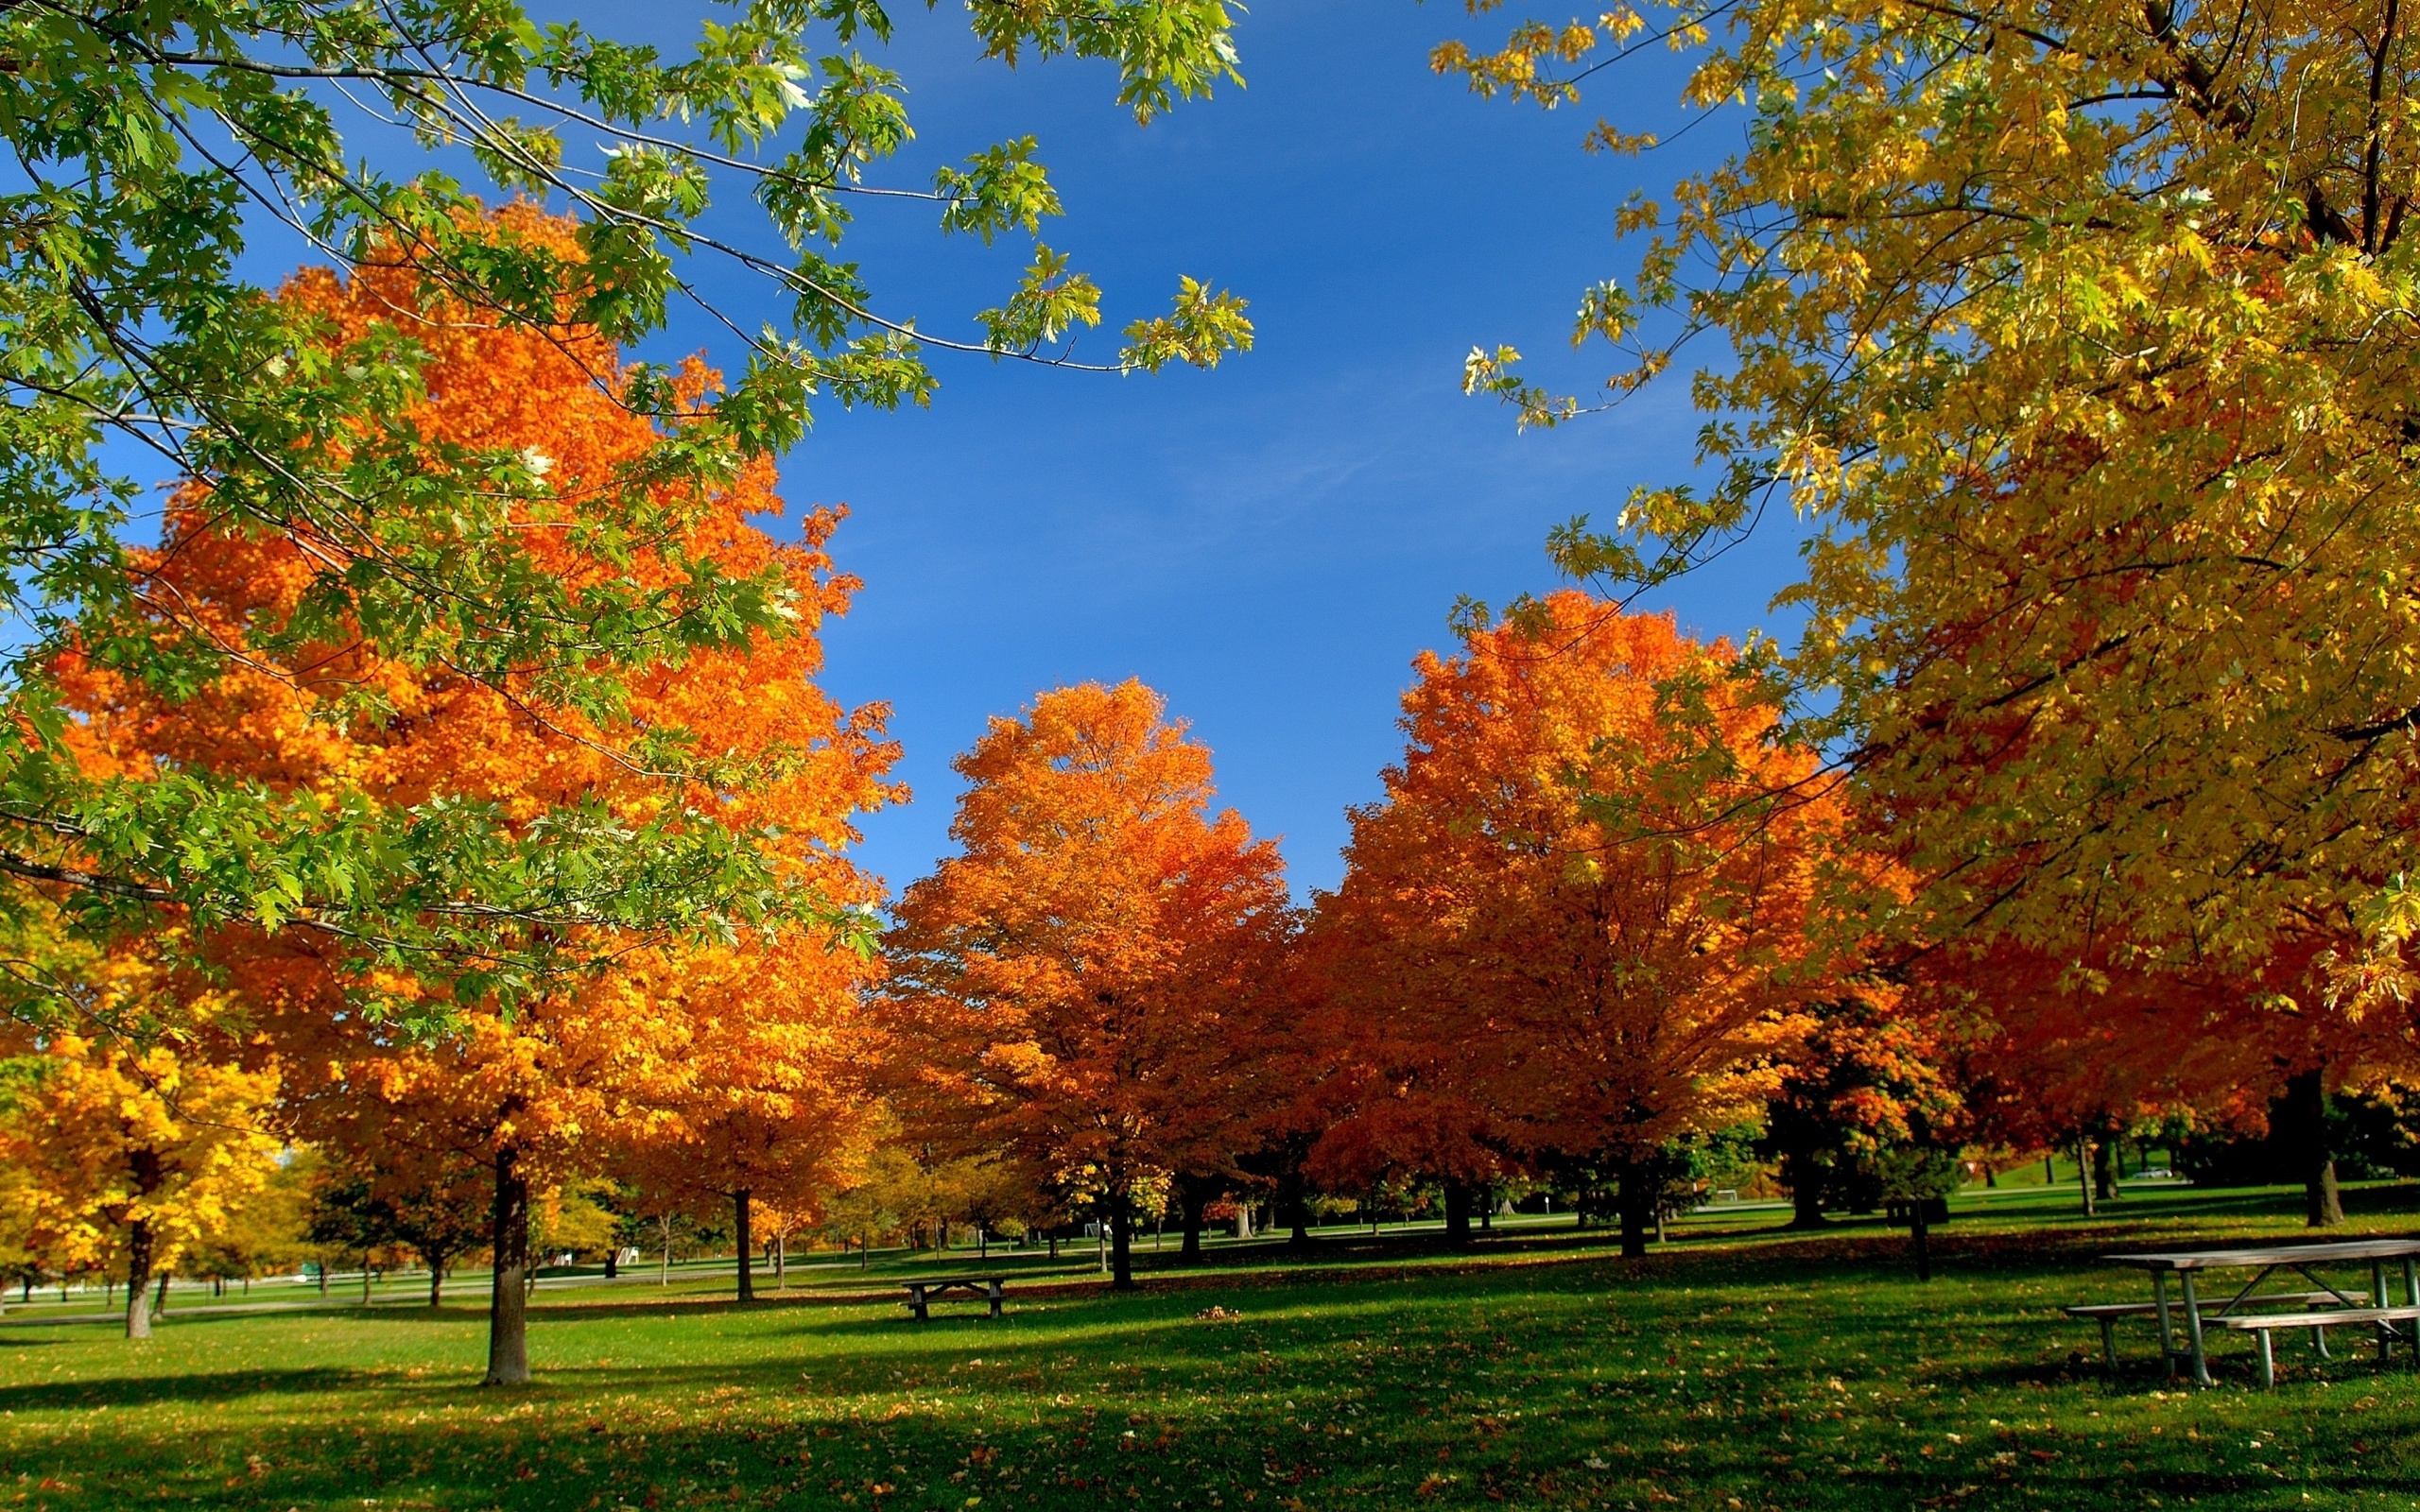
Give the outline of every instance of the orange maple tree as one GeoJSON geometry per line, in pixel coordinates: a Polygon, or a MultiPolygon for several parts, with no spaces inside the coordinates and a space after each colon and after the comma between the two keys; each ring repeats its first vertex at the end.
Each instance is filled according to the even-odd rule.
{"type": "Polygon", "coordinates": [[[1399,1171],[1445,1178],[1451,1219],[1466,1227],[1471,1189],[1505,1171],[1563,1164],[1609,1173],[1617,1181],[1625,1251],[1639,1252],[1663,1183],[1656,1156],[1673,1139],[1751,1117],[1804,1031],[1806,1006],[1838,988],[1845,962],[1809,936],[1810,901],[1827,880],[1838,812],[1808,754],[1774,743],[1775,715],[1724,645],[1688,641],[1667,616],[1629,614],[1580,592],[1564,592],[1513,623],[1471,629],[1454,658],[1423,654],[1405,704],[1406,756],[1385,774],[1386,799],[1354,811],[1345,879],[1318,903],[1333,1022],[1360,1080],[1352,1114],[1323,1139],[1312,1159],[1332,1179],[1357,1183],[1399,1171]]]}
{"type": "Polygon", "coordinates": [[[1203,1131],[1236,1129],[1229,1055],[1257,944],[1282,933],[1291,920],[1279,855],[1231,810],[1213,814],[1212,760],[1151,690],[1132,679],[1114,687],[1089,683],[1041,694],[1021,719],[999,718],[955,767],[968,782],[950,832],[961,850],[906,891],[888,939],[892,974],[883,1001],[896,1036],[916,1050],[897,1097],[914,1123],[963,1153],[998,1151],[1022,1163],[1039,1183],[1092,1204],[1110,1227],[1115,1285],[1131,1286],[1131,1243],[1139,1191],[1179,1170],[1203,1170],[1227,1158],[1203,1131]]]}
{"type": "MultiPolygon", "coordinates": [[[[68,669],[82,758],[95,771],[139,774],[156,765],[201,766],[337,805],[363,799],[441,822],[471,811],[515,833],[536,833],[578,806],[748,833],[773,864],[776,885],[831,910],[870,902],[874,889],[843,856],[856,813],[893,799],[881,709],[845,712],[812,684],[821,655],[814,635],[740,633],[631,678],[620,708],[550,703],[543,667],[518,681],[434,676],[384,662],[343,635],[270,652],[247,640],[254,622],[291,625],[313,572],[292,540],[222,531],[207,486],[178,494],[160,548],[137,565],[168,634],[196,628],[237,654],[197,688],[165,690],[88,666],[68,669]]],[[[493,1174],[494,1265],[490,1381],[527,1379],[523,1301],[530,1182],[600,1158],[596,1143],[666,1083],[664,1057],[695,1051],[659,997],[573,976],[535,999],[509,1005],[455,990],[465,964],[381,952],[308,923],[298,929],[221,928],[214,942],[274,1045],[314,1068],[290,1090],[312,1130],[336,1139],[388,1138],[399,1119],[430,1149],[476,1150],[493,1174]],[[443,1026],[436,1036],[402,1032],[398,1020],[443,1026]]],[[[839,512],[809,513],[795,545],[778,543],[752,518],[779,511],[769,463],[746,467],[710,496],[666,507],[663,544],[584,536],[578,507],[586,490],[623,486],[666,438],[619,400],[627,369],[594,332],[495,327],[457,309],[422,309],[411,268],[366,269],[345,284],[318,271],[297,275],[281,298],[317,311],[332,343],[385,321],[425,348],[426,396],[413,421],[431,437],[515,453],[555,490],[553,512],[530,527],[535,549],[567,577],[645,588],[680,571],[772,576],[805,628],[844,609],[855,581],[835,575],[824,549],[839,512]]],[[[678,940],[618,936],[613,900],[599,898],[594,954],[653,967],[678,940]]],[[[501,216],[521,234],[573,246],[570,225],[518,208],[501,216]]],[[[808,931],[785,948],[847,957],[840,977],[863,969],[820,932],[808,931]]],[[[714,376],[693,362],[680,381],[692,395],[710,390],[714,376]]]]}
{"type": "Polygon", "coordinates": [[[627,1002],[631,1017],[647,1021],[656,1038],[642,1074],[614,1089],[632,1114],[617,1121],[615,1169],[655,1205],[698,1210],[729,1202],[735,1222],[738,1297],[753,1297],[752,1258],[760,1225],[777,1242],[820,1219],[826,1197],[853,1181],[880,1125],[881,1110],[868,1079],[880,1041],[860,1008],[860,990],[874,975],[871,963],[811,939],[792,937],[763,946],[673,953],[619,969],[605,991],[627,1002]]]}

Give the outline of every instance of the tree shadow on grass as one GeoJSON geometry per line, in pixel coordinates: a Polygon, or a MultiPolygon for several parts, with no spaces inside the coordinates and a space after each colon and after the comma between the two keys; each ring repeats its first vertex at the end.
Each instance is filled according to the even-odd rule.
{"type": "Polygon", "coordinates": [[[359,1387],[378,1379],[369,1372],[339,1367],[308,1367],[280,1370],[254,1370],[94,1378],[67,1381],[0,1385],[0,1412],[75,1411],[140,1406],[168,1402],[205,1402],[268,1394],[317,1395],[359,1387]]]}
{"type": "MultiPolygon", "coordinates": [[[[920,1382],[853,1361],[825,1360],[802,1389],[795,1362],[549,1371],[554,1385],[527,1392],[479,1393],[455,1383],[415,1383],[410,1394],[428,1413],[362,1410],[332,1422],[232,1413],[161,1454],[157,1415],[108,1415],[0,1442],[0,1477],[41,1475],[52,1508],[180,1504],[220,1509],[354,1504],[371,1497],[428,1507],[525,1512],[588,1505],[968,1506],[1245,1505],[1322,1504],[1452,1509],[1661,1503],[1792,1507],[2131,1508],[2191,1494],[2212,1508],[2278,1505],[2290,1495],[2274,1475],[2213,1464],[2206,1445],[2174,1444],[2154,1462],[2137,1446],[2103,1452],[2073,1436],[2024,1440],[2009,1454],[1992,1438],[1932,1462],[1917,1455],[1945,1441],[1875,1412],[1863,1433],[1819,1447],[1803,1420],[1797,1443],[1768,1421],[1696,1421],[1654,1390],[1582,1414],[1463,1411],[1370,1413],[1345,1421],[1278,1391],[1182,1402],[1143,1393],[1079,1401],[1050,1385],[1016,1390],[937,1368],[920,1382]]],[[[2298,1475],[2293,1490],[2346,1499],[2409,1487],[2384,1471],[2331,1461],[2298,1475]]],[[[359,1391],[362,1379],[334,1371],[326,1381],[288,1378],[295,1390],[359,1391]]],[[[1081,1362],[1084,1376],[1121,1368],[1098,1353],[1081,1362]]]]}

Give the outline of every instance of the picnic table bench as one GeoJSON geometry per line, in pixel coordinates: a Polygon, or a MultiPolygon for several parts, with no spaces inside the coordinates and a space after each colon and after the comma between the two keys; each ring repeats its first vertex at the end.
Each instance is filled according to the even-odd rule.
{"type": "Polygon", "coordinates": [[[988,1297],[990,1317],[996,1318],[1002,1315],[1004,1290],[1003,1280],[996,1277],[967,1277],[959,1278],[908,1280],[903,1283],[908,1295],[905,1304],[917,1320],[929,1320],[928,1303],[932,1299],[954,1290],[988,1297]]]}
{"type": "MultiPolygon", "coordinates": [[[[2113,1373],[2118,1369],[2114,1334],[2115,1325],[2119,1319],[2158,1316],[2162,1310],[2158,1301],[2150,1300],[2135,1302],[2066,1305],[2061,1309],[2068,1317],[2098,1322],[2100,1332],[2103,1366],[2113,1373]]],[[[2256,1299],[2263,1304],[2321,1307],[2342,1300],[2337,1293],[2325,1291],[2263,1295],[2256,1299]]],[[[2323,1328],[2314,1327],[2314,1342],[2323,1357],[2327,1357],[2323,1328]]]]}
{"type": "MultiPolygon", "coordinates": [[[[2381,1358],[2391,1349],[2395,1323],[2420,1323],[2420,1306],[2338,1308],[2296,1314],[2254,1314],[2224,1315],[2212,1320],[2221,1327],[2256,1333],[2262,1385],[2266,1388],[2275,1385],[2272,1334],[2278,1328],[2310,1328],[2322,1356],[2325,1355],[2325,1328],[2367,1323],[2379,1328],[2381,1358]]],[[[2415,1361],[2420,1361],[2420,1340],[2415,1340],[2415,1361]]]]}

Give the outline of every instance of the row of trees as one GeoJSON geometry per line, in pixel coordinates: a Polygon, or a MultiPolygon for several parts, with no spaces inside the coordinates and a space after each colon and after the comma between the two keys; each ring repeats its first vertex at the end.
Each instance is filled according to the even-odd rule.
{"type": "MultiPolygon", "coordinates": [[[[10,1205],[41,1246],[108,1232],[134,1283],[196,1242],[298,1143],[347,1162],[390,1205],[466,1184],[486,1197],[494,1382],[527,1377],[522,1306],[531,1205],[592,1170],[730,1203],[735,1224],[826,1199],[889,1149],[977,1174],[987,1206],[1094,1205],[1128,1253],[1137,1211],[1259,1185],[1297,1215],[1313,1187],[1434,1177],[1457,1214],[1493,1179],[1551,1171],[1611,1194],[1632,1245],[1692,1144],[1756,1116],[1801,1190],[1849,1172],[1919,1191],[1963,1140],[2088,1146],[2147,1110],[2322,1130],[2328,1090],[2411,1068],[2413,670],[2409,93],[2402,12],[1884,6],[1787,0],[1679,9],[1654,34],[1703,50],[1688,98],[1758,113],[1739,154],[1620,223],[1651,235],[1633,285],[1591,289],[1578,333],[1625,345],[1624,393],[1710,331],[1733,347],[1696,385],[1713,487],[1643,490],[1611,529],[1576,522],[1554,544],[1581,592],[1469,617],[1459,655],[1422,662],[1386,799],[1357,815],[1345,882],[1305,912],[1287,906],[1271,850],[1211,806],[1207,760],[1140,687],[1054,692],[968,754],[958,857],[907,892],[878,950],[874,887],[845,858],[853,816],[895,798],[880,711],[841,711],[814,689],[817,624],[846,602],[820,512],[783,548],[753,523],[811,400],[923,402],[932,336],[878,311],[839,243],[860,190],[925,201],[948,232],[1030,234],[1058,203],[1027,141],[999,143],[912,191],[866,180],[908,134],[899,81],[850,50],[890,22],[873,4],[752,3],[680,64],[498,7],[378,17],[306,8],[273,26],[237,3],[154,16],[71,3],[0,13],[0,124],[29,183],[5,199],[0,596],[13,612],[0,732],[10,1205]],[[1719,555],[1783,494],[1811,524],[1794,647],[1697,645],[1621,605],[1719,555]],[[790,333],[752,337],[739,377],[626,362],[615,345],[662,328],[684,248],[735,256],[794,300],[790,333]],[[392,181],[344,150],[317,78],[341,80],[512,192],[564,196],[577,218],[486,213],[445,175],[392,181]],[[346,263],[270,296],[236,277],[248,201],[346,263]],[[190,480],[147,547],[110,439],[150,447],[190,480]],[[700,224],[718,174],[748,184],[782,245],[752,251],[700,224]],[[803,140],[776,164],[752,155],[797,115],[803,140]]],[[[1227,13],[1211,0],[975,8],[989,53],[1107,58],[1139,117],[1235,76],[1227,13]]],[[[1478,86],[1561,105],[1651,18],[1625,9],[1437,56],[1478,86]]],[[[1040,245],[969,348],[1059,362],[1099,292],[1040,245]]],[[[1169,315],[1130,324],[1116,368],[1212,361],[1250,339],[1237,301],[1187,279],[1169,315]]],[[[1579,413],[1481,352],[1467,377],[1543,422],[1579,413]]],[[[2306,1140],[2314,1222],[2334,1215],[2324,1142],[2306,1140]]]]}
{"type": "MultiPolygon", "coordinates": [[[[895,799],[880,710],[842,711],[814,688],[818,627],[850,593],[821,551],[838,512],[808,515],[782,546],[753,521],[773,507],[770,459],[804,435],[813,407],[928,403],[937,352],[1125,373],[1215,362],[1252,342],[1241,301],[1188,276],[1164,313],[1128,320],[1114,352],[1078,364],[1071,337],[1105,318],[1103,291],[1038,234],[1060,202],[1031,138],[1010,136],[909,184],[882,180],[912,130],[903,79],[864,54],[892,25],[872,0],[752,0],[704,23],[685,57],[535,19],[514,3],[378,13],[307,4],[277,16],[241,0],[148,15],[75,1],[0,11],[0,126],[15,172],[0,201],[0,605],[12,627],[0,661],[0,1169],[8,1243],[72,1267],[107,1250],[133,1283],[210,1241],[297,1148],[344,1167],[388,1221],[455,1189],[483,1191],[494,1272],[490,1381],[527,1376],[521,1312],[531,1205],[602,1162],[665,1200],[708,1189],[772,1214],[832,1184],[882,1125],[858,1038],[877,890],[844,859],[853,815],[895,799]],[[914,206],[946,234],[1030,244],[957,341],[876,300],[865,265],[840,255],[858,214],[914,206]],[[725,260],[783,307],[723,320],[741,347],[732,376],[625,357],[700,294],[683,255],[725,260]],[[269,291],[250,281],[252,241],[271,222],[336,265],[269,291]],[[729,218],[715,202],[735,187],[762,215],[729,218]],[[187,479],[160,512],[149,476],[187,479]]],[[[1217,0],[1120,0],[1113,6],[975,7],[967,24],[988,58],[1099,60],[1138,123],[1238,77],[1229,13],[1217,0]]]]}
{"type": "MultiPolygon", "coordinates": [[[[1811,1224],[1828,1202],[1936,1192],[1964,1144],[2100,1151],[2142,1119],[2316,1125],[2326,1087],[2408,1073],[2400,1037],[2279,1004],[2276,973],[2327,969],[2312,952],[2246,975],[2064,965],[2002,943],[1979,952],[1907,931],[1911,868],[1888,819],[1788,737],[1769,688],[1731,649],[1570,591],[1418,660],[1384,800],[1356,811],[1341,885],[1297,909],[1273,845],[1215,804],[1210,756],[1139,682],[1049,691],[959,758],[959,852],[904,893],[875,951],[823,931],[768,931],[683,945],[640,944],[543,995],[448,1002],[440,1033],[408,1031],[389,998],[428,989],[408,971],[355,976],[352,957],[315,932],[221,924],[203,950],[135,930],[97,952],[27,916],[19,950],[46,990],[74,999],[80,1033],[33,1022],[0,1130],[29,1260],[125,1278],[130,1334],[148,1329],[148,1279],[222,1238],[301,1143],[329,1162],[316,1237],[347,1252],[407,1246],[439,1285],[458,1256],[493,1259],[493,1380],[519,1377],[532,1213],[587,1181],[612,1181],[630,1219],[726,1218],[751,1296],[750,1253],[838,1218],[860,1236],[927,1219],[1009,1231],[1098,1218],[1123,1287],[1144,1216],[1173,1213],[1189,1257],[1215,1205],[1268,1198],[1300,1233],[1317,1194],[1441,1187],[1449,1229],[1463,1235],[1482,1196],[1515,1182],[1552,1182],[1616,1214],[1632,1253],[1714,1143],[1752,1130],[1811,1224]]],[[[377,723],[309,717],[318,679],[374,674],[319,644],[231,670],[195,696],[169,701],[87,668],[71,674],[88,762],[252,761],[268,781],[463,784],[542,816],[569,789],[611,793],[625,766],[595,741],[489,692],[390,679],[377,723]]],[[[892,798],[876,713],[845,713],[813,692],[811,637],[705,652],[634,687],[633,710],[709,738],[712,760],[765,762],[779,777],[723,800],[766,817],[797,886],[868,903],[877,893],[839,854],[852,815],[892,798]]],[[[449,332],[428,422],[486,431],[579,479],[623,421],[579,358],[510,331],[449,332]]],[[[291,611],[277,553],[215,530],[197,488],[146,573],[228,628],[291,611]]],[[[786,551],[747,521],[771,505],[762,472],[724,494],[707,550],[741,570],[773,558],[821,613],[846,601],[820,552],[829,516],[786,551]]],[[[399,288],[303,277],[285,294],[343,320],[400,304],[399,288]]],[[[2325,1141],[2309,1138],[2315,1223],[2333,1215],[2325,1141]]]]}
{"type": "Polygon", "coordinates": [[[2112,1194],[2117,1140],[2138,1127],[2272,1132],[2310,1187],[2313,1224],[2341,1220],[2322,1109],[2331,1088],[2387,1085],[2420,1073],[2403,1020],[2325,1012],[2327,965],[2310,941],[2248,970],[2176,969],[1929,937],[1910,924],[1917,873],[1897,824],[1787,735],[1769,686],[1727,646],[1691,642],[1671,622],[1568,591],[1465,634],[1459,655],[1420,658],[1384,799],[1355,812],[1343,882],[1302,911],[1288,904],[1272,852],[1232,814],[1211,814],[1208,758],[1141,685],[1059,689],[965,756],[955,855],[901,900],[876,1013],[903,1032],[888,1095],[943,1149],[1010,1164],[1028,1192],[1082,1193],[1110,1224],[1120,1285],[1132,1216],[1167,1182],[1193,1249],[1204,1201],[1234,1192],[1266,1192],[1300,1234],[1313,1194],[1440,1186],[1449,1230],[1464,1235],[1480,1194],[1543,1180],[1615,1212],[1632,1254],[1720,1143],[1752,1137],[1812,1224],[1828,1203],[1937,1197],[1962,1176],[1962,1151],[2069,1151],[2099,1171],[2085,1196],[2112,1194]]]}

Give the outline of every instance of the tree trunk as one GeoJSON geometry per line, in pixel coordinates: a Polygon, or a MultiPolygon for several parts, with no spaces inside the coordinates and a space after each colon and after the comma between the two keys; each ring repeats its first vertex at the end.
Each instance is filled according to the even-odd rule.
{"type": "Polygon", "coordinates": [[[153,1305],[154,1315],[164,1315],[165,1299],[172,1273],[164,1269],[159,1276],[153,1305]]]}
{"type": "MultiPolygon", "coordinates": [[[[126,1334],[130,1339],[150,1337],[150,1311],[146,1287],[154,1259],[156,1237],[147,1217],[136,1217],[129,1225],[129,1287],[127,1299],[126,1334]]],[[[156,1150],[141,1148],[130,1154],[135,1195],[145,1199],[159,1189],[164,1178],[164,1165],[156,1150]]]]}
{"type": "Polygon", "coordinates": [[[2090,1139],[2085,1133],[2079,1131],[2076,1136],[2075,1152],[2079,1164],[2079,1179],[2083,1215],[2089,1217],[2098,1214],[2091,1172],[2090,1139]]]}
{"type": "Polygon", "coordinates": [[[2118,1183],[2118,1171],[2115,1164],[2118,1143],[2117,1136],[2106,1131],[2094,1144],[2094,1163],[2093,1181],[2095,1196],[2099,1201],[2115,1201],[2119,1197],[2118,1183]]]}
{"type": "Polygon", "coordinates": [[[859,1239],[860,1260],[861,1272],[870,1267],[870,1237],[860,1234],[859,1239]]]}
{"type": "Polygon", "coordinates": [[[786,1290],[786,1235],[776,1235],[774,1243],[774,1267],[777,1292],[786,1290]]]}
{"type": "Polygon", "coordinates": [[[1797,1156],[1785,1156],[1783,1175],[1790,1189],[1793,1212],[1789,1227],[1795,1229],[1818,1228],[1827,1225],[1823,1211],[1823,1185],[1812,1161],[1797,1156]]]}
{"type": "Polygon", "coordinates": [[[603,1270],[604,1278],[609,1280],[616,1279],[618,1273],[619,1254],[618,1237],[606,1252],[603,1270]]]}
{"type": "Polygon", "coordinates": [[[1288,1166],[1282,1177],[1276,1197],[1274,1217],[1288,1228],[1288,1248],[1297,1254],[1308,1253],[1316,1247],[1308,1227],[1308,1196],[1299,1162],[1288,1166]]]}
{"type": "Polygon", "coordinates": [[[362,1305],[366,1308],[370,1306],[372,1301],[372,1273],[370,1252],[365,1251],[362,1260],[362,1305]]]}
{"type": "Polygon", "coordinates": [[[1620,1221],[1620,1254],[1626,1258],[1643,1258],[1647,1251],[1646,1235],[1657,1194],[1651,1172],[1645,1165],[1632,1164],[1621,1168],[1616,1197],[1620,1221]]]}
{"type": "Polygon", "coordinates": [[[317,1287],[320,1297],[324,1300],[328,1292],[328,1281],[327,1267],[323,1259],[315,1263],[317,1287]]]}
{"type": "Polygon", "coordinates": [[[447,1255],[443,1252],[435,1252],[423,1255],[429,1268],[429,1290],[428,1306],[433,1310],[441,1308],[442,1288],[446,1268],[447,1255]]]}
{"type": "Polygon", "coordinates": [[[1130,1194],[1121,1192],[1114,1195],[1109,1205],[1112,1288],[1116,1291],[1127,1291],[1134,1289],[1132,1266],[1132,1203],[1130,1194]]]}
{"type": "Polygon", "coordinates": [[[129,1282],[124,1335],[131,1340],[151,1337],[151,1317],[147,1289],[154,1249],[154,1233],[147,1219],[137,1218],[130,1223],[128,1250],[129,1282]]]}
{"type": "Polygon", "coordinates": [[[1180,1181],[1178,1194],[1182,1232],[1180,1264],[1198,1263],[1201,1257],[1201,1238],[1204,1223],[1203,1211],[1211,1200],[1210,1192],[1193,1180],[1180,1181]]]}
{"type": "Polygon", "coordinates": [[[1445,1238],[1450,1246],[1467,1246],[1471,1241],[1471,1215],[1473,1201],[1473,1190],[1461,1181],[1448,1178],[1443,1187],[1445,1238]]]}
{"type": "Polygon", "coordinates": [[[527,1350],[527,1274],[529,1257],[529,1189],[517,1149],[508,1146],[498,1149],[494,1162],[492,1222],[493,1263],[489,1363],[483,1384],[522,1384],[530,1380],[527,1350]]]}
{"type": "Polygon", "coordinates": [[[743,1188],[733,1194],[736,1230],[737,1299],[744,1304],[752,1301],[754,1296],[752,1282],[752,1209],[751,1193],[743,1188]]]}
{"type": "Polygon", "coordinates": [[[2324,1069],[2315,1068],[2295,1074],[2287,1081],[2277,1132],[2284,1135],[2289,1160],[2305,1185],[2307,1225],[2313,1228],[2341,1226],[2344,1221],[2337,1175],[2327,1137],[2324,1069]]]}
{"type": "Polygon", "coordinates": [[[1646,1225],[1644,1212],[1624,1203],[1620,1215],[1620,1254],[1626,1258],[1642,1258],[1647,1254],[1646,1225]]]}

